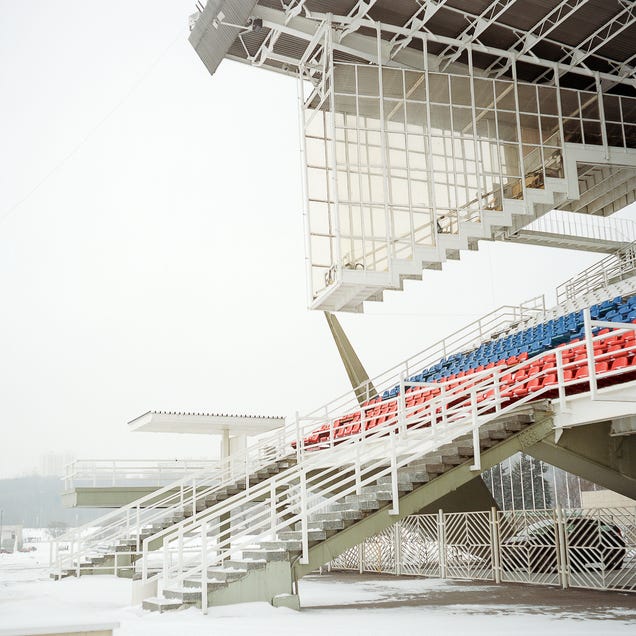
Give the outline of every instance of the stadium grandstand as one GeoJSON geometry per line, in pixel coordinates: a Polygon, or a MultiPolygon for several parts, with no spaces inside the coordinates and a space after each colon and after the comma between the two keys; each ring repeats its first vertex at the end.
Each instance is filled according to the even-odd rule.
{"type": "MultiPolygon", "coordinates": [[[[411,573],[452,576],[450,543],[458,555],[455,576],[636,592],[636,513],[567,512],[560,507],[526,516],[523,492],[520,510],[506,510],[501,466],[520,455],[532,458],[529,471],[548,465],[632,500],[636,498],[636,237],[632,222],[612,216],[636,200],[636,4],[622,0],[333,0],[208,0],[190,18],[190,42],[211,75],[226,58],[289,76],[298,83],[309,308],[325,312],[352,385],[332,402],[283,423],[276,418],[240,419],[251,438],[232,448],[229,436],[220,461],[195,467],[56,540],[52,551],[52,577],[112,573],[133,579],[134,596],[147,609],[162,611],[258,600],[297,607],[297,581],[322,566],[368,569],[362,547],[394,530],[393,559],[411,573]],[[478,245],[483,239],[599,252],[599,262],[555,288],[557,304],[547,308],[543,298],[495,310],[375,378],[369,378],[331,311],[358,312],[390,291],[478,245]],[[538,544],[527,539],[548,526],[550,530],[538,544]],[[427,570],[432,542],[438,565],[427,570]],[[413,537],[415,524],[433,531],[413,537]]],[[[213,427],[225,416],[187,416],[193,425],[213,427]]],[[[549,508],[544,486],[532,474],[526,488],[544,488],[539,508],[549,508]]],[[[132,421],[161,426],[155,412],[132,421]]]]}

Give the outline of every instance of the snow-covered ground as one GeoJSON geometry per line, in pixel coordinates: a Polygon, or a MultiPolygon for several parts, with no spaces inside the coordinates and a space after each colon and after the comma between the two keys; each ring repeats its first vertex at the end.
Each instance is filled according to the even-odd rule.
{"type": "Polygon", "coordinates": [[[627,635],[636,633],[636,595],[522,586],[467,583],[415,578],[343,574],[305,577],[300,584],[302,611],[298,612],[283,608],[276,609],[265,603],[249,603],[210,609],[207,617],[196,609],[158,615],[130,605],[130,581],[109,576],[89,576],[54,582],[48,578],[48,545],[40,543],[36,552],[0,556],[0,628],[54,624],[121,622],[115,636],[206,636],[212,633],[227,636],[300,633],[304,636],[397,634],[404,636],[423,633],[459,636],[463,634],[504,634],[508,636],[627,635]]]}

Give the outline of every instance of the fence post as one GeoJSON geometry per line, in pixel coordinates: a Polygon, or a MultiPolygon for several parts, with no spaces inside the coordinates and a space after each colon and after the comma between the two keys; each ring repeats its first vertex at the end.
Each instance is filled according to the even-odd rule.
{"type": "Polygon", "coordinates": [[[395,570],[395,575],[397,576],[401,575],[401,521],[394,524],[394,548],[395,570]]]}
{"type": "Polygon", "coordinates": [[[361,575],[364,571],[364,541],[358,545],[358,558],[359,572],[361,575]]]}
{"type": "Polygon", "coordinates": [[[492,507],[490,512],[491,526],[491,542],[493,562],[494,579],[497,584],[501,583],[500,545],[499,522],[499,511],[494,507],[492,507]]]}
{"type": "Polygon", "coordinates": [[[558,547],[557,558],[558,569],[562,588],[565,589],[569,587],[569,563],[567,549],[567,540],[564,515],[562,507],[555,508],[557,528],[558,547]]]}
{"type": "Polygon", "coordinates": [[[445,544],[445,523],[443,510],[439,508],[437,521],[439,561],[440,569],[440,579],[446,579],[445,544]]]}

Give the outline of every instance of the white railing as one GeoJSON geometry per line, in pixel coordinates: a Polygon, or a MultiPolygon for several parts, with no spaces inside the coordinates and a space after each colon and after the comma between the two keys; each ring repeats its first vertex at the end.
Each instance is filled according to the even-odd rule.
{"type": "Polygon", "coordinates": [[[598,289],[606,288],[612,283],[636,272],[636,242],[627,246],[606,257],[558,286],[556,290],[558,304],[576,300],[598,289]]]}
{"type": "MultiPolygon", "coordinates": [[[[197,518],[196,507],[205,508],[205,500],[220,489],[234,484],[242,479],[249,491],[249,475],[275,462],[293,455],[293,442],[312,431],[316,422],[334,421],[338,415],[359,407],[353,392],[349,391],[329,405],[308,415],[303,423],[293,422],[256,440],[244,451],[234,454],[214,468],[207,468],[175,480],[152,493],[67,533],[52,543],[51,564],[59,574],[66,569],[75,569],[79,574],[81,562],[91,556],[103,553],[105,547],[113,547],[123,539],[134,539],[133,550],[140,551],[141,537],[149,528],[186,512],[197,518]],[[69,546],[69,550],[60,550],[61,546],[69,546]]],[[[504,306],[486,315],[372,380],[373,386],[380,391],[395,387],[402,377],[406,378],[447,356],[477,347],[486,339],[516,327],[525,320],[545,315],[544,299],[541,295],[518,306],[504,306]]]]}
{"type": "Polygon", "coordinates": [[[65,492],[77,487],[139,486],[147,485],[159,487],[173,482],[187,475],[218,468],[218,460],[192,459],[181,460],[113,459],[79,459],[65,465],[63,478],[65,492]]]}
{"type": "Polygon", "coordinates": [[[466,580],[483,580],[496,583],[507,582],[630,592],[636,592],[636,507],[628,508],[583,508],[469,512],[414,515],[408,517],[381,533],[348,550],[327,565],[328,571],[345,570],[466,580]]]}
{"type": "MultiPolygon", "coordinates": [[[[355,395],[363,394],[366,389],[369,398],[372,394],[369,387],[373,386],[379,393],[393,388],[400,382],[400,378],[408,378],[452,355],[469,352],[476,349],[489,339],[495,339],[519,328],[529,319],[540,320],[546,315],[545,298],[541,295],[526,301],[517,306],[504,305],[474,321],[464,327],[371,379],[367,385],[363,384],[357,387],[355,395]]],[[[356,408],[357,404],[352,391],[347,392],[308,414],[305,418],[314,418],[319,421],[336,418],[340,414],[356,408]]]]}
{"type": "Polygon", "coordinates": [[[528,230],[568,236],[620,243],[630,243],[636,240],[636,223],[629,219],[607,217],[557,210],[552,210],[523,228],[528,230]]]}
{"type": "MultiPolygon", "coordinates": [[[[188,519],[144,539],[141,574],[144,580],[160,578],[164,586],[181,585],[185,579],[198,579],[207,592],[208,568],[236,555],[248,543],[258,543],[299,526],[302,549],[301,563],[308,563],[312,515],[376,482],[382,476],[391,476],[392,514],[399,514],[398,470],[462,436],[472,434],[475,472],[481,472],[480,445],[480,428],[489,422],[526,404],[546,397],[558,401],[563,409],[575,391],[588,393],[591,399],[611,388],[603,385],[630,380],[636,369],[630,366],[614,369],[601,365],[603,354],[595,354],[595,344],[608,335],[592,336],[592,327],[606,327],[615,336],[636,330],[636,325],[591,320],[588,309],[585,314],[585,343],[570,343],[509,368],[495,368],[472,374],[459,380],[434,383],[415,383],[401,377],[399,398],[385,401],[394,405],[385,422],[368,429],[365,423],[373,421],[372,407],[360,409],[360,429],[340,441],[333,426],[327,427],[327,437],[311,441],[306,431],[316,428],[315,418],[301,418],[297,423],[296,465],[206,510],[195,519],[188,519]],[[151,550],[159,541],[163,547],[160,574],[151,565],[151,550]],[[234,515],[243,515],[244,523],[229,529],[228,520],[234,515]],[[584,377],[571,374],[585,362],[591,371],[584,377]],[[583,345],[585,353],[570,362],[571,352],[583,345]],[[529,371],[537,390],[526,387],[529,371]],[[539,363],[551,363],[538,372],[530,372],[532,367],[539,368],[539,363]],[[428,398],[418,404],[418,396],[428,398]]],[[[612,356],[633,355],[636,345],[630,342],[622,351],[613,351],[612,356]]],[[[203,593],[201,601],[205,610],[207,595],[203,593]]]]}
{"type": "Polygon", "coordinates": [[[236,484],[237,480],[250,481],[245,477],[263,469],[290,453],[290,432],[283,429],[278,429],[244,450],[218,462],[215,467],[188,474],[122,507],[68,532],[51,542],[51,567],[60,575],[66,570],[73,569],[79,574],[83,562],[94,556],[98,556],[118,545],[122,540],[132,540],[131,551],[139,552],[143,535],[158,525],[173,520],[175,516],[188,515],[195,519],[200,508],[205,507],[205,500],[219,490],[236,484]]]}

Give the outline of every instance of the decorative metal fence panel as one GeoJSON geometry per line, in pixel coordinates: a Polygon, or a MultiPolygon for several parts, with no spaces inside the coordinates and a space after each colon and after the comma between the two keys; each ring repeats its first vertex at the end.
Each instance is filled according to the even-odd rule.
{"type": "Polygon", "coordinates": [[[620,509],[572,510],[564,511],[564,534],[567,559],[568,586],[575,587],[627,591],[636,591],[636,509],[620,509]]]}
{"type": "Polygon", "coordinates": [[[500,581],[547,585],[557,585],[561,583],[559,573],[562,569],[559,548],[559,530],[555,510],[522,510],[518,511],[497,512],[500,581]]]}
{"type": "Polygon", "coordinates": [[[492,532],[492,516],[490,512],[471,512],[469,513],[452,513],[443,515],[444,570],[447,578],[477,580],[494,580],[494,566],[492,532]]]}
{"type": "Polygon", "coordinates": [[[431,577],[441,577],[441,571],[440,548],[438,515],[414,515],[406,518],[398,524],[399,530],[399,567],[398,571],[402,574],[426,576],[431,577]]]}
{"type": "Polygon", "coordinates": [[[453,579],[507,582],[629,592],[636,592],[636,508],[577,509],[558,509],[427,514],[410,516],[390,528],[342,554],[329,564],[329,569],[435,577],[453,579]]]}

